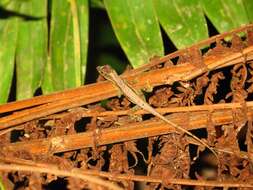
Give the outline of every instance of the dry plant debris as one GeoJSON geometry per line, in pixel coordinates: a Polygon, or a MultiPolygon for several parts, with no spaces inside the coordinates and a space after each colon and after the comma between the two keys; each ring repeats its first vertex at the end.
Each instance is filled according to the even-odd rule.
{"type": "Polygon", "coordinates": [[[124,96],[116,97],[117,89],[109,82],[100,77],[97,83],[89,85],[76,89],[8,104],[0,106],[0,141],[2,148],[0,152],[0,178],[6,189],[53,189],[57,187],[63,189],[138,189],[175,189],[229,189],[248,190],[253,188],[253,129],[252,125],[253,117],[253,103],[252,99],[253,87],[253,25],[249,25],[227,33],[213,37],[191,47],[160,58],[154,58],[145,66],[135,70],[128,70],[121,76],[136,89],[149,90],[146,94],[147,101],[159,112],[166,115],[169,119],[194,133],[204,140],[218,152],[219,162],[207,149],[197,142],[183,134],[176,133],[172,127],[168,128],[165,123],[142,110],[132,110],[133,105],[124,96]],[[103,105],[99,101],[107,99],[103,105]]]}

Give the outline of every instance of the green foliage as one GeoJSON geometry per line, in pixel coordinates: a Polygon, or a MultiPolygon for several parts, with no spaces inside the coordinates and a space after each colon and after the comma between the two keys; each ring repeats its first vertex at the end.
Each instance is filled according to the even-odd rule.
{"type": "MultiPolygon", "coordinates": [[[[212,22],[216,28],[217,28],[220,33],[230,30],[233,28],[239,27],[241,25],[249,22],[250,20],[247,15],[247,11],[244,6],[243,0],[211,0],[213,1],[205,0],[201,1],[202,2],[202,6],[204,10],[205,13],[212,22]]],[[[253,4],[252,2],[250,3],[250,2],[247,4],[253,4]]]]}
{"type": "Polygon", "coordinates": [[[45,65],[47,58],[47,38],[48,40],[47,31],[47,0],[41,0],[39,1],[35,0],[29,0],[31,1],[26,1],[20,4],[19,13],[26,14],[32,16],[29,21],[19,18],[18,39],[17,41],[16,58],[17,88],[17,99],[23,99],[27,98],[32,97],[36,89],[40,87],[44,70],[45,65]]]}
{"type": "Polygon", "coordinates": [[[43,91],[47,93],[57,90],[62,90],[68,88],[73,88],[81,85],[84,80],[84,76],[86,71],[87,47],[88,41],[88,1],[78,0],[79,1],[71,0],[67,1],[57,0],[53,0],[51,6],[50,35],[49,57],[49,61],[47,64],[45,75],[45,79],[43,85],[43,91]]]}
{"type": "MultiPolygon", "coordinates": [[[[10,17],[7,19],[0,19],[0,40],[1,44],[0,49],[0,74],[1,78],[0,83],[0,103],[3,103],[7,101],[10,87],[11,85],[14,69],[15,52],[16,48],[17,37],[18,29],[18,19],[15,17],[10,17]]],[[[7,9],[14,11],[18,11],[19,3],[15,2],[10,2],[6,8],[7,9]]]]}
{"type": "MultiPolygon", "coordinates": [[[[7,102],[12,81],[15,73],[16,83],[16,99],[31,98],[37,89],[41,88],[44,94],[79,86],[85,82],[87,64],[89,21],[89,9],[106,11],[113,27],[107,24],[104,28],[96,25],[95,32],[99,40],[95,43],[96,47],[102,48],[109,45],[118,48],[118,41],[132,67],[138,67],[148,62],[153,55],[164,55],[164,50],[160,27],[161,26],[177,48],[183,48],[208,37],[208,30],[205,15],[220,33],[251,22],[253,18],[253,0],[206,0],[200,1],[194,0],[89,0],[10,0],[1,0],[0,5],[0,77],[0,103],[7,102]],[[116,36],[112,32],[112,28],[116,36]]],[[[120,70],[124,67],[122,59],[107,52],[93,52],[97,58],[95,62],[89,63],[94,67],[98,64],[111,64],[120,70]]]]}
{"type": "Polygon", "coordinates": [[[159,20],[162,26],[171,39],[178,48],[183,48],[192,44],[198,41],[208,38],[208,33],[206,24],[203,12],[199,0],[175,0],[169,1],[159,0],[155,0],[154,3],[159,20]]]}
{"type": "Polygon", "coordinates": [[[0,190],[5,190],[5,188],[2,182],[2,178],[0,176],[0,190]]]}
{"type": "Polygon", "coordinates": [[[151,0],[144,0],[146,1],[138,0],[125,0],[123,4],[122,1],[114,0],[105,0],[104,2],[115,32],[118,39],[120,43],[128,58],[134,67],[140,66],[148,62],[149,58],[155,55],[163,55],[163,46],[158,21],[156,17],[154,8],[151,0]]]}

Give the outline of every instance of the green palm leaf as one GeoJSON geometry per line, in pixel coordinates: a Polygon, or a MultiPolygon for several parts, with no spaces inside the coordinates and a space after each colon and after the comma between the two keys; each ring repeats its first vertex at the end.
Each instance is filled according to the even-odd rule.
{"type": "MultiPolygon", "coordinates": [[[[0,40],[1,44],[0,49],[0,76],[2,76],[1,80],[0,81],[0,103],[3,103],[7,101],[10,88],[14,71],[14,66],[15,54],[17,38],[18,28],[18,19],[15,17],[11,17],[7,19],[0,19],[0,40]]],[[[4,8],[7,10],[14,11],[18,11],[19,3],[17,2],[11,2],[4,8]]]]}
{"type": "Polygon", "coordinates": [[[123,2],[116,0],[105,0],[104,2],[111,21],[113,27],[117,37],[122,47],[134,68],[142,65],[148,62],[150,57],[157,55],[163,55],[163,48],[162,39],[160,33],[159,26],[157,18],[155,14],[154,8],[151,0],[141,1],[143,0],[127,0],[123,2]]]}

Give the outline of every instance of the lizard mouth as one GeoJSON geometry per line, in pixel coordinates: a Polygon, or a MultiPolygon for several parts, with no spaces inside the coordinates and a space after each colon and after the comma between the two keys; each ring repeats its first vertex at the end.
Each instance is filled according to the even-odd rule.
{"type": "Polygon", "coordinates": [[[102,66],[98,66],[97,68],[98,72],[102,74],[109,73],[111,71],[111,67],[108,65],[104,65],[102,66]]]}

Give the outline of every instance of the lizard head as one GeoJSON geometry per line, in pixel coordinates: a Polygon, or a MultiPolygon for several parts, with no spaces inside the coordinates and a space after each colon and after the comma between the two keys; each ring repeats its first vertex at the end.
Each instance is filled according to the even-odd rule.
{"type": "Polygon", "coordinates": [[[99,66],[98,65],[97,70],[100,74],[101,75],[105,78],[108,79],[108,77],[109,77],[111,73],[116,72],[110,67],[112,66],[106,65],[102,65],[104,66],[99,66]]]}

